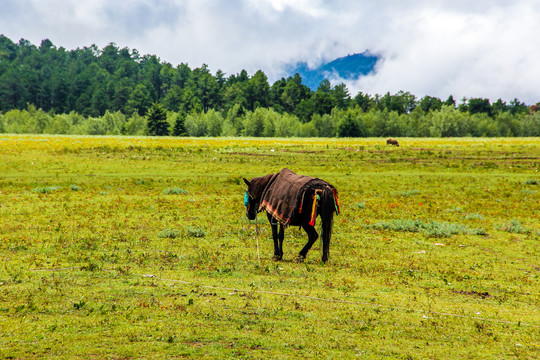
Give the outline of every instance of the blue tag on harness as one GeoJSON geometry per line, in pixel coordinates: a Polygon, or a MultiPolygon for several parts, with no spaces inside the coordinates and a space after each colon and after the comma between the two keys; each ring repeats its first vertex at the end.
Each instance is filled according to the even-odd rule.
{"type": "Polygon", "coordinates": [[[248,207],[249,203],[249,195],[247,191],[245,192],[244,201],[244,206],[247,207],[248,207]]]}

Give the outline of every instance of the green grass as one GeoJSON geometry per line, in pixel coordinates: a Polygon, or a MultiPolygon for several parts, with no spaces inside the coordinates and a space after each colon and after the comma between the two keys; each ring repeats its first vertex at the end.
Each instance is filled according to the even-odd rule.
{"type": "Polygon", "coordinates": [[[25,136],[2,135],[0,145],[0,358],[109,359],[169,358],[258,359],[262,358],[461,359],[535,359],[540,351],[539,274],[540,206],[534,182],[540,161],[539,139],[401,139],[399,148],[385,148],[383,139],[222,139],[25,136]],[[329,263],[321,264],[321,244],[317,242],[302,265],[293,261],[307,239],[298,228],[286,228],[283,262],[274,262],[270,228],[262,213],[256,222],[247,221],[243,204],[245,179],[278,171],[283,167],[329,181],[339,189],[342,213],[335,220],[329,263]],[[179,189],[186,191],[179,196],[164,195],[163,189],[179,189]],[[32,191],[51,187],[53,191],[32,191]]]}

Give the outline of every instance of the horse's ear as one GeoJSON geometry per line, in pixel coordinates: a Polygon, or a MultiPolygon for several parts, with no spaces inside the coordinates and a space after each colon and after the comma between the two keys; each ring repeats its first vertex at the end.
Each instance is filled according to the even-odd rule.
{"type": "Polygon", "coordinates": [[[243,179],[247,186],[250,186],[250,181],[246,180],[248,179],[243,178],[243,179]]]}

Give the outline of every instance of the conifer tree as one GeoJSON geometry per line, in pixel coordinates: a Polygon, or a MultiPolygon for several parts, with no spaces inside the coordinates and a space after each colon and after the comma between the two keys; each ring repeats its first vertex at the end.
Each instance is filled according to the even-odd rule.
{"type": "Polygon", "coordinates": [[[175,122],[172,135],[175,136],[187,136],[186,130],[185,127],[185,121],[186,115],[184,111],[180,111],[177,116],[175,122]]]}
{"type": "Polygon", "coordinates": [[[165,111],[162,106],[158,103],[154,103],[148,111],[147,114],[147,131],[148,135],[153,136],[165,136],[169,135],[169,125],[167,121],[167,116],[165,111]]]}

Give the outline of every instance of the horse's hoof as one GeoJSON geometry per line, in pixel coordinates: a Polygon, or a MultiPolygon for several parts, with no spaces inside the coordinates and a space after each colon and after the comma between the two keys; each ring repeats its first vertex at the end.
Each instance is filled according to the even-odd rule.
{"type": "Polygon", "coordinates": [[[299,255],[296,259],[296,263],[303,263],[305,259],[305,256],[299,255]]]}
{"type": "Polygon", "coordinates": [[[282,259],[282,257],[277,255],[275,255],[272,257],[272,261],[281,261],[282,259]]]}

